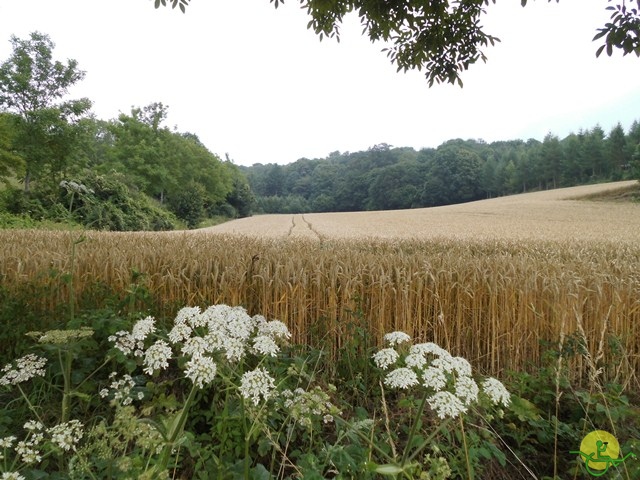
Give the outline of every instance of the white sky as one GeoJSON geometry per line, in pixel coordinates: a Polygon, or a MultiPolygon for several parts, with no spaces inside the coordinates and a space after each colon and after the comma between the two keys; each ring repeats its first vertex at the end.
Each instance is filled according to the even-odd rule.
{"type": "Polygon", "coordinates": [[[11,55],[10,34],[25,38],[34,30],[48,34],[56,44],[54,59],[75,58],[88,75],[72,92],[72,97],[89,96],[99,119],[111,119],[135,106],[143,106],[156,101],[169,105],[168,125],[197,134],[210,150],[224,158],[226,152],[237,164],[290,163],[302,157],[320,158],[334,151],[359,151],[380,143],[417,148],[434,147],[452,138],[481,138],[487,141],[536,138],[541,140],[549,130],[561,137],[598,123],[608,132],[619,120],[626,130],[633,120],[640,119],[640,59],[632,55],[595,58],[594,34],[608,19],[607,0],[530,1],[524,9],[518,0],[500,0],[489,8],[483,21],[487,33],[500,37],[503,42],[485,50],[490,60],[476,65],[463,74],[464,89],[447,84],[428,88],[422,72],[398,73],[377,44],[362,36],[357,17],[350,17],[342,29],[341,43],[328,39],[321,42],[306,26],[309,19],[296,0],[290,0],[276,11],[268,0],[192,0],[185,16],[177,10],[153,8],[153,0],[0,0],[0,61],[11,55]]]}

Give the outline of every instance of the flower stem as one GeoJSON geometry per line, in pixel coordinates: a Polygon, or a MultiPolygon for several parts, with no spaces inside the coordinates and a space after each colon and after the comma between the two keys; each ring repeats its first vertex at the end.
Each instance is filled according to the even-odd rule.
{"type": "Polygon", "coordinates": [[[403,469],[407,461],[411,444],[417,429],[418,424],[420,423],[429,392],[426,388],[420,404],[417,411],[406,445],[404,449],[402,458],[401,462],[401,466],[403,469]]]}

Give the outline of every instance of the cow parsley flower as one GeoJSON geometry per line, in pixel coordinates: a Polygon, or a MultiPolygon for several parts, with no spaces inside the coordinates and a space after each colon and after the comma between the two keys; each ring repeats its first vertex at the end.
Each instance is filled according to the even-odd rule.
{"type": "Polygon", "coordinates": [[[376,352],[372,357],[375,364],[381,369],[385,370],[397,361],[399,357],[398,353],[395,349],[391,348],[384,348],[376,352]]]}
{"type": "Polygon", "coordinates": [[[441,369],[433,366],[429,366],[428,368],[423,371],[423,383],[425,387],[431,388],[436,391],[440,391],[446,386],[447,380],[445,372],[441,369]]]}
{"type": "Polygon", "coordinates": [[[427,360],[424,355],[413,353],[409,353],[405,358],[405,362],[406,366],[412,368],[416,368],[420,370],[427,364],[427,360]]]}
{"type": "Polygon", "coordinates": [[[0,448],[10,448],[17,439],[15,436],[9,436],[1,438],[0,439],[0,448]]]}
{"type": "Polygon", "coordinates": [[[191,381],[201,389],[206,385],[212,382],[217,372],[217,366],[211,357],[203,356],[194,356],[191,360],[187,362],[185,374],[191,381]]]}
{"type": "Polygon", "coordinates": [[[447,373],[452,373],[455,368],[452,356],[445,351],[447,353],[432,360],[431,365],[432,366],[440,369],[447,373]]]}
{"type": "Polygon", "coordinates": [[[451,363],[459,376],[472,376],[472,369],[471,365],[465,358],[461,357],[451,357],[451,363]]]}
{"type": "Polygon", "coordinates": [[[38,447],[44,438],[44,436],[41,432],[37,432],[30,435],[30,436],[27,440],[19,441],[15,448],[16,453],[20,456],[23,463],[28,464],[34,464],[39,463],[42,459],[42,455],[38,447]]]}
{"type": "Polygon", "coordinates": [[[206,324],[206,317],[201,316],[201,311],[200,307],[184,307],[179,310],[174,321],[174,324],[186,324],[193,328],[197,328],[206,324]]]}
{"type": "Polygon", "coordinates": [[[450,355],[447,351],[431,341],[426,343],[420,343],[412,345],[409,350],[409,354],[414,354],[425,355],[429,354],[437,356],[441,356],[450,355]]]}
{"type": "Polygon", "coordinates": [[[155,323],[155,319],[150,316],[146,317],[146,318],[139,320],[134,324],[131,335],[136,341],[144,341],[148,335],[156,331],[155,323]]]}
{"type": "Polygon", "coordinates": [[[49,429],[48,431],[51,436],[51,441],[57,446],[63,450],[67,451],[71,450],[75,450],[77,444],[83,436],[83,424],[77,420],[71,420],[71,421],[57,425],[49,429]]]}
{"type": "Polygon", "coordinates": [[[144,372],[149,375],[153,374],[155,370],[166,369],[168,366],[168,361],[172,355],[172,350],[168,343],[163,340],[158,340],[146,350],[144,360],[143,362],[145,366],[144,372]]]}
{"type": "Polygon", "coordinates": [[[315,386],[312,390],[307,391],[301,388],[296,388],[293,392],[287,389],[282,391],[280,397],[287,412],[299,425],[308,429],[312,429],[314,425],[314,419],[319,420],[321,416],[323,423],[328,423],[333,421],[335,416],[341,414],[341,411],[331,402],[328,394],[319,386],[315,386]]]}
{"type": "Polygon", "coordinates": [[[389,373],[385,378],[384,383],[391,388],[395,388],[406,389],[419,383],[417,374],[412,370],[406,367],[402,367],[394,370],[389,373]]]}
{"type": "MultiPolygon", "coordinates": [[[[132,391],[136,386],[135,382],[130,375],[126,374],[121,378],[117,379],[117,372],[112,372],[109,376],[109,380],[113,381],[108,388],[101,389],[99,393],[102,398],[106,398],[112,394],[114,403],[126,406],[132,403],[134,399],[132,391]]],[[[143,392],[139,392],[136,398],[141,399],[139,395],[143,392]]]]}
{"type": "Polygon", "coordinates": [[[250,338],[254,328],[254,320],[249,316],[244,308],[240,307],[233,307],[228,313],[225,318],[226,324],[225,324],[227,335],[234,338],[246,341],[250,338]]]}
{"type": "Polygon", "coordinates": [[[259,367],[254,370],[243,374],[239,391],[244,398],[252,401],[254,405],[258,405],[261,396],[265,401],[270,398],[275,387],[275,380],[270,375],[267,370],[261,367],[259,367]]]}
{"type": "Polygon", "coordinates": [[[171,330],[168,335],[169,340],[174,344],[189,339],[191,336],[193,331],[191,327],[187,324],[182,322],[176,322],[171,330]]]}
{"type": "Polygon", "coordinates": [[[40,357],[34,354],[28,354],[15,361],[15,367],[10,364],[5,365],[2,370],[4,374],[0,379],[0,385],[16,385],[27,381],[37,376],[41,377],[45,375],[45,366],[47,362],[46,358],[40,357]]]}
{"type": "Polygon", "coordinates": [[[285,340],[291,338],[291,334],[288,329],[286,325],[281,321],[277,320],[267,321],[261,316],[254,316],[254,322],[256,323],[259,336],[260,335],[265,335],[270,337],[276,340],[285,340]]]}
{"type": "Polygon", "coordinates": [[[182,355],[191,356],[202,355],[208,352],[212,351],[210,343],[205,338],[197,336],[193,336],[184,341],[181,351],[182,355]]]}
{"type": "Polygon", "coordinates": [[[467,376],[461,376],[456,379],[455,386],[455,395],[462,401],[464,405],[469,405],[473,402],[477,402],[478,398],[479,389],[477,384],[471,377],[467,376]]]}
{"type": "Polygon", "coordinates": [[[75,342],[93,335],[94,330],[88,327],[81,327],[80,329],[60,330],[59,329],[49,330],[45,332],[29,332],[27,335],[37,339],[39,343],[59,345],[75,342]]]}
{"type": "Polygon", "coordinates": [[[402,344],[402,343],[406,343],[411,341],[411,337],[407,333],[400,331],[395,331],[384,335],[384,339],[391,347],[402,344]]]}
{"type": "Polygon", "coordinates": [[[245,343],[242,339],[233,337],[229,337],[224,340],[223,344],[223,348],[227,359],[232,362],[237,362],[244,358],[245,354],[245,343]]]}
{"type": "Polygon", "coordinates": [[[426,399],[430,406],[436,413],[439,418],[443,419],[447,417],[456,417],[462,413],[466,413],[467,409],[459,398],[447,391],[441,391],[426,399]]]}
{"type": "Polygon", "coordinates": [[[510,398],[510,394],[503,384],[498,380],[494,378],[490,377],[482,381],[482,386],[483,390],[489,397],[494,404],[499,404],[500,402],[503,406],[508,407],[511,401],[510,398]]]}
{"type": "Polygon", "coordinates": [[[25,477],[20,474],[17,472],[4,472],[0,478],[0,480],[25,480],[25,477]]]}
{"type": "Polygon", "coordinates": [[[271,337],[266,335],[259,335],[254,338],[253,343],[253,350],[260,354],[275,357],[279,351],[279,347],[271,337]]]}
{"type": "Polygon", "coordinates": [[[125,355],[135,354],[133,356],[142,356],[143,352],[144,344],[142,340],[137,340],[130,332],[124,331],[118,331],[113,335],[108,337],[108,340],[113,343],[115,348],[119,350],[125,355]]]}
{"type": "Polygon", "coordinates": [[[44,429],[44,425],[39,421],[33,420],[29,420],[24,423],[23,428],[28,431],[32,432],[36,432],[41,431],[44,429]]]}

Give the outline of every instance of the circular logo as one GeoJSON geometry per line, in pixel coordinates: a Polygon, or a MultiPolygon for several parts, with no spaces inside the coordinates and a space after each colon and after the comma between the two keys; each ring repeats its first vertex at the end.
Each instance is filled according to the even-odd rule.
{"type": "Polygon", "coordinates": [[[587,456],[582,460],[588,459],[588,468],[594,470],[605,470],[610,466],[611,462],[619,457],[620,451],[620,447],[616,438],[611,434],[602,430],[596,430],[585,436],[580,445],[580,452],[587,456]]]}

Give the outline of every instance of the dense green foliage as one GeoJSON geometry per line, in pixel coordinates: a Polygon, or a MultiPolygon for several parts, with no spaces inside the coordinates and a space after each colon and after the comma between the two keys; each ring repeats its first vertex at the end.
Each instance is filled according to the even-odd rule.
{"type": "Polygon", "coordinates": [[[171,229],[183,224],[194,228],[207,216],[222,215],[232,218],[251,214],[252,197],[245,178],[231,160],[224,161],[207,150],[195,134],[176,132],[162,125],[167,116],[167,107],[160,103],[154,103],[108,121],[97,119],[89,114],[91,103],[88,99],[62,101],[70,87],[85,76],[73,59],[64,64],[52,59],[54,44],[47,35],[35,32],[25,41],[12,36],[13,53],[0,67],[0,177],[6,185],[0,200],[0,211],[36,220],[72,221],[90,228],[116,230],[152,230],[171,229]],[[16,187],[17,180],[22,180],[24,188],[16,187]]]}
{"type": "Polygon", "coordinates": [[[256,210],[268,213],[281,213],[376,210],[426,207],[458,203],[530,191],[571,186],[604,181],[640,178],[640,123],[636,120],[626,133],[619,123],[607,134],[598,126],[572,134],[561,140],[550,132],[542,142],[532,139],[494,142],[489,144],[481,140],[451,140],[434,149],[393,148],[385,143],[365,151],[350,153],[335,152],[323,159],[301,159],[289,165],[259,164],[244,168],[257,201],[256,210]]]}

